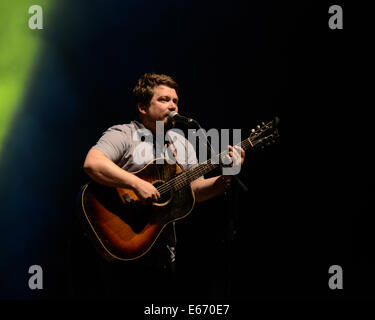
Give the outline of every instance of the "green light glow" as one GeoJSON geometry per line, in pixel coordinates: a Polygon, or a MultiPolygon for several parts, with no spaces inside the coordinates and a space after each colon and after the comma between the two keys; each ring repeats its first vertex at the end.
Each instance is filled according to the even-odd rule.
{"type": "MultiPolygon", "coordinates": [[[[33,15],[28,13],[29,7],[36,4],[41,6],[43,10],[43,20],[45,23],[45,17],[48,9],[51,8],[51,0],[36,0],[31,2],[30,0],[18,0],[16,1],[0,1],[0,69],[0,156],[1,156],[4,140],[25,94],[28,88],[29,80],[31,81],[31,73],[41,47],[41,40],[40,35],[45,30],[31,30],[28,25],[29,18],[33,15]]],[[[44,29],[47,27],[44,23],[44,29]]]]}

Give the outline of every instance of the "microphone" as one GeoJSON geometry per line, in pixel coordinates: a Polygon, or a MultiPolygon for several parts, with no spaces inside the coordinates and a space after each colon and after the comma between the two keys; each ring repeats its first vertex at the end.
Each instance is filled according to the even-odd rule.
{"type": "Polygon", "coordinates": [[[185,117],[179,114],[175,111],[171,111],[168,116],[168,118],[171,122],[175,123],[176,122],[188,124],[190,124],[194,122],[194,120],[190,118],[185,117]]]}

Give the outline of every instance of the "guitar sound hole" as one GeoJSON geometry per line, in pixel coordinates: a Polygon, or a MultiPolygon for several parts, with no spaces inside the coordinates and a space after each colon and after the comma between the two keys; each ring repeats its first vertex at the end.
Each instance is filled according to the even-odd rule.
{"type": "Polygon", "coordinates": [[[173,196],[172,191],[168,191],[167,192],[166,187],[161,187],[163,184],[163,182],[159,181],[161,182],[156,182],[153,184],[157,189],[159,186],[160,197],[158,201],[156,202],[159,204],[161,204],[169,201],[172,197],[173,196]]]}

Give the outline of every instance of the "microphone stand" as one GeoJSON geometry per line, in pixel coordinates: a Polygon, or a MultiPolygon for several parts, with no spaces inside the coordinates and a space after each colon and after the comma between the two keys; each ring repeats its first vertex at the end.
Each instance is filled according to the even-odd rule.
{"type": "MultiPolygon", "coordinates": [[[[233,208],[234,203],[232,189],[228,190],[225,190],[224,193],[226,201],[227,212],[228,230],[227,237],[225,245],[229,258],[232,253],[231,246],[235,236],[237,233],[237,218],[238,214],[235,214],[233,208]]],[[[205,131],[197,121],[193,119],[189,118],[186,123],[189,127],[195,124],[203,133],[205,139],[205,143],[208,151],[210,149],[211,158],[214,156],[219,159],[219,165],[223,174],[224,165],[221,157],[219,158],[209,141],[205,131]]],[[[245,192],[249,191],[245,184],[241,181],[237,175],[233,175],[233,180],[237,182],[237,185],[245,192]]],[[[231,278],[231,265],[229,261],[226,266],[227,279],[231,278]]],[[[231,293],[231,282],[227,281],[226,286],[226,293],[229,297],[231,293]]],[[[229,259],[230,261],[233,259],[229,259]]]]}

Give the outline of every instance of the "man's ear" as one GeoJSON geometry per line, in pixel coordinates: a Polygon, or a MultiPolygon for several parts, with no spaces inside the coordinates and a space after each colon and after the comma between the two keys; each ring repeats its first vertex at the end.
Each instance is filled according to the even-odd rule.
{"type": "Polygon", "coordinates": [[[140,103],[139,102],[137,106],[140,114],[146,114],[146,112],[147,108],[142,104],[140,103]]]}

